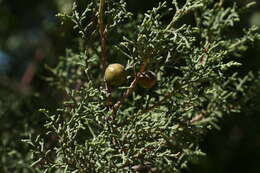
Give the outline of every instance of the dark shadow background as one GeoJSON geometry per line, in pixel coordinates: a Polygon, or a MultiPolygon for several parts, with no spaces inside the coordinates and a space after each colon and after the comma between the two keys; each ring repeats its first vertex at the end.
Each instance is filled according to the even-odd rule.
{"type": "MultiPolygon", "coordinates": [[[[37,109],[44,105],[50,109],[55,109],[59,101],[62,96],[55,92],[47,85],[42,76],[48,75],[44,68],[44,63],[54,67],[59,56],[63,55],[66,47],[72,47],[75,40],[73,39],[74,33],[69,23],[61,27],[58,20],[54,15],[59,11],[69,11],[71,4],[71,0],[46,0],[42,1],[26,0],[0,0],[0,137],[2,141],[0,143],[0,172],[12,171],[13,172],[21,172],[24,168],[29,167],[25,162],[21,164],[21,168],[16,164],[22,159],[26,159],[22,153],[27,149],[20,146],[20,141],[25,135],[26,129],[35,132],[40,131],[39,127],[45,120],[38,115],[37,109]],[[19,153],[10,154],[15,148],[19,153]],[[8,165],[10,168],[1,168],[1,165],[8,165]]],[[[183,173],[227,173],[231,172],[242,173],[260,173],[260,128],[259,124],[260,120],[260,94],[256,92],[256,96],[251,107],[246,107],[241,113],[227,117],[220,122],[222,129],[218,131],[212,131],[208,133],[201,145],[203,151],[209,154],[191,165],[189,170],[183,170],[183,173]]],[[[256,71],[260,69],[260,43],[258,42],[251,48],[244,53],[244,57],[239,60],[244,64],[239,69],[239,74],[243,75],[250,71],[256,71]]],[[[242,17],[241,23],[235,28],[238,32],[244,27],[253,24],[260,26],[260,2],[257,2],[257,6],[242,17]]],[[[128,9],[135,14],[146,11],[156,5],[161,0],[128,0],[128,9]]],[[[249,0],[236,0],[239,5],[250,2],[249,0]]]]}

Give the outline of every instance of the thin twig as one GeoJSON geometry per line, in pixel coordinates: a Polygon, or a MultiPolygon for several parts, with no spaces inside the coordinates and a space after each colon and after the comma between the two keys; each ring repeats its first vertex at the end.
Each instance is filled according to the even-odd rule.
{"type": "Polygon", "coordinates": [[[142,111],[141,114],[143,114],[151,111],[156,108],[160,106],[166,101],[172,97],[180,88],[179,88],[175,90],[174,90],[166,95],[165,94],[164,98],[150,107],[142,111]]]}
{"type": "Polygon", "coordinates": [[[174,90],[165,95],[164,98],[150,107],[142,111],[141,112],[141,113],[137,115],[141,115],[151,111],[160,106],[173,96],[175,93],[184,88],[189,84],[198,81],[196,80],[194,81],[190,81],[184,84],[183,84],[174,90]]]}
{"type": "MultiPolygon", "coordinates": [[[[105,30],[104,16],[104,12],[105,0],[100,0],[99,9],[99,16],[98,21],[99,27],[99,31],[101,42],[101,57],[102,69],[103,73],[105,72],[105,68],[106,68],[108,64],[107,57],[107,52],[108,48],[107,41],[107,32],[105,30]]],[[[105,88],[108,95],[107,103],[110,108],[112,104],[111,87],[111,86],[105,81],[104,80],[105,84],[105,88]]]]}
{"type": "Polygon", "coordinates": [[[114,109],[112,100],[112,96],[111,91],[112,93],[111,87],[106,81],[105,83],[105,88],[107,95],[107,106],[110,108],[114,109]]]}
{"type": "Polygon", "coordinates": [[[125,100],[126,99],[130,96],[128,95],[131,95],[135,88],[140,77],[140,73],[141,75],[142,71],[143,73],[148,63],[148,59],[145,59],[140,69],[139,73],[137,73],[135,77],[130,86],[120,99],[113,107],[113,113],[115,116],[118,110],[125,100]]]}
{"type": "Polygon", "coordinates": [[[196,122],[204,118],[204,114],[200,113],[195,116],[195,117],[190,120],[190,122],[191,124],[196,122]]]}
{"type": "Polygon", "coordinates": [[[105,30],[104,17],[104,10],[105,0],[100,0],[99,9],[99,16],[98,20],[99,26],[99,31],[101,42],[101,60],[103,72],[104,72],[107,65],[107,49],[108,51],[107,42],[107,34],[105,30]]]}
{"type": "Polygon", "coordinates": [[[130,86],[120,99],[113,107],[114,108],[113,111],[115,115],[116,113],[119,108],[123,103],[126,98],[128,98],[128,97],[134,90],[138,80],[138,76],[139,76],[138,74],[132,82],[130,86]]]}

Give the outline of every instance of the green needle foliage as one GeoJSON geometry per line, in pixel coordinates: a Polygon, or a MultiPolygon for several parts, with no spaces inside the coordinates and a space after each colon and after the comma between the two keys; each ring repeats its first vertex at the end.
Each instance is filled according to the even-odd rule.
{"type": "Polygon", "coordinates": [[[253,3],[240,7],[234,2],[232,6],[226,6],[224,1],[203,0],[169,1],[162,2],[156,7],[136,17],[126,10],[127,3],[123,0],[103,0],[99,2],[92,0],[78,1],[74,3],[71,14],[58,14],[62,22],[71,22],[78,34],[74,48],[67,49],[66,54],[55,68],[48,67],[53,75],[47,78],[51,85],[64,92],[63,104],[54,113],[42,108],[41,110],[48,120],[45,125],[47,134],[34,134],[26,141],[32,147],[33,165],[38,171],[51,172],[96,173],[105,172],[115,173],[124,172],[178,172],[190,162],[205,154],[199,149],[199,143],[208,130],[219,128],[218,120],[229,114],[240,111],[241,107],[253,97],[259,81],[253,73],[240,77],[235,71],[240,64],[237,59],[243,56],[243,52],[260,38],[259,30],[254,26],[245,29],[238,33],[233,33],[234,27],[239,25],[240,17],[253,3]],[[128,73],[128,80],[123,87],[111,87],[103,81],[104,70],[109,63],[120,63],[124,65],[128,73]],[[157,77],[157,84],[152,89],[142,89],[137,83],[141,73],[148,70],[154,72],[157,77]]]}

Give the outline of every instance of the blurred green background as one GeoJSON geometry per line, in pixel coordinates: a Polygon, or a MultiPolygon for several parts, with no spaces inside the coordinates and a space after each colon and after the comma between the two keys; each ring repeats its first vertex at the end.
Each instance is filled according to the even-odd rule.
{"type": "MultiPolygon", "coordinates": [[[[0,0],[0,140],[0,172],[6,173],[11,172],[35,172],[30,166],[29,161],[28,148],[22,144],[21,140],[26,138],[28,131],[34,133],[44,133],[41,128],[45,119],[36,110],[43,107],[53,110],[59,105],[62,99],[62,95],[48,86],[42,77],[49,74],[44,67],[44,63],[53,66],[57,63],[59,56],[64,55],[66,46],[72,48],[76,46],[75,32],[73,31],[70,23],[65,23],[62,27],[55,16],[59,11],[68,12],[71,10],[72,0],[47,0],[41,1],[27,0],[26,2],[22,0],[0,0]]],[[[244,108],[241,113],[226,117],[220,122],[222,129],[209,132],[201,144],[202,148],[208,155],[191,164],[189,170],[183,170],[183,173],[225,173],[234,172],[260,173],[260,126],[258,125],[260,121],[260,93],[255,93],[256,95],[250,106],[244,108]]],[[[238,69],[241,76],[250,71],[255,72],[260,69],[260,43],[258,42],[251,48],[247,50],[239,61],[244,65],[238,69]]],[[[242,15],[241,23],[234,28],[238,31],[253,24],[260,26],[260,2],[257,0],[257,5],[250,11],[246,14],[242,15]]],[[[135,14],[144,12],[157,4],[161,0],[128,0],[128,9],[135,14]]],[[[251,0],[236,0],[237,3],[242,6],[251,0]]],[[[229,4],[235,1],[227,1],[229,4]]]]}

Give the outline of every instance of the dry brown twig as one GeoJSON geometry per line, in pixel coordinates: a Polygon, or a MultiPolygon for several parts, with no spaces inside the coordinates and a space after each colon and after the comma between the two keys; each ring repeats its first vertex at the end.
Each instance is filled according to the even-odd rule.
{"type": "Polygon", "coordinates": [[[194,123],[204,118],[204,114],[200,113],[198,114],[190,120],[190,123],[194,123]]]}
{"type": "MultiPolygon", "coordinates": [[[[105,69],[108,64],[107,49],[108,51],[107,38],[107,32],[105,30],[104,16],[104,12],[105,0],[100,0],[99,9],[99,16],[98,18],[99,30],[101,45],[101,56],[102,70],[104,74],[105,70],[105,69]]],[[[111,88],[104,80],[106,92],[108,93],[107,105],[110,107],[112,106],[113,108],[112,103],[111,88]]]]}
{"type": "Polygon", "coordinates": [[[107,52],[108,48],[107,41],[107,33],[105,29],[104,18],[104,12],[105,0],[100,0],[99,9],[99,14],[98,21],[99,27],[99,31],[101,42],[101,60],[103,72],[104,72],[106,67],[108,63],[107,62],[107,52]]]}
{"type": "Polygon", "coordinates": [[[121,100],[117,101],[113,107],[113,113],[115,116],[118,110],[125,100],[126,99],[132,94],[137,84],[139,77],[140,79],[140,74],[145,71],[146,67],[148,64],[148,59],[146,58],[141,66],[140,71],[136,74],[134,79],[131,84],[127,90],[120,99],[121,100]]]}

